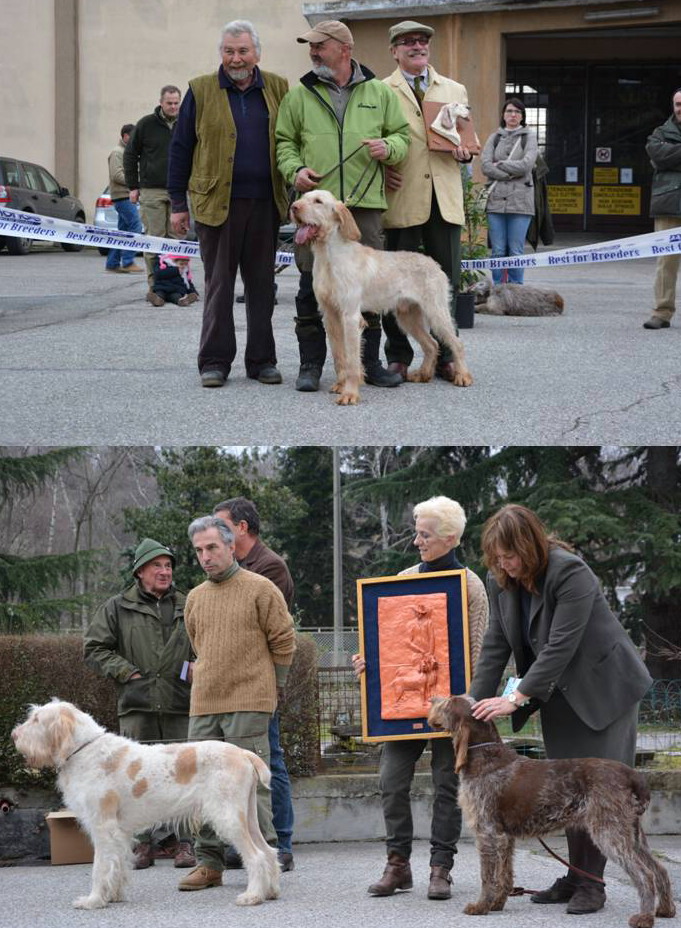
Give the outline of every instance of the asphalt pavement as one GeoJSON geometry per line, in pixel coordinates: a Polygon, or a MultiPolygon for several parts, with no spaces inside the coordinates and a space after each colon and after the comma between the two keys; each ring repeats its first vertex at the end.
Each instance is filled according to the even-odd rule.
{"type": "MultiPolygon", "coordinates": [[[[384,863],[383,842],[309,844],[294,846],[296,870],[282,875],[280,899],[252,908],[235,907],[234,899],[246,884],[244,871],[227,871],[222,887],[192,893],[178,892],[177,884],[184,871],[174,870],[171,861],[158,862],[149,870],[131,873],[125,902],[94,911],[73,910],[70,901],[88,890],[92,866],[24,866],[0,869],[1,923],[14,928],[66,928],[95,925],[99,928],[154,928],[158,926],[215,928],[235,924],[257,928],[320,928],[409,928],[416,925],[447,928],[469,924],[462,911],[465,904],[476,899],[479,888],[478,855],[471,840],[461,841],[453,870],[453,897],[447,901],[431,901],[426,898],[429,869],[429,848],[425,841],[416,842],[412,858],[414,890],[385,898],[369,897],[366,886],[380,877],[384,863]]],[[[526,895],[509,899],[503,912],[486,915],[485,928],[521,925],[527,928],[626,928],[628,917],[638,910],[638,897],[631,883],[618,867],[609,863],[605,871],[607,900],[605,908],[592,916],[566,916],[564,905],[536,905],[526,895]]],[[[544,852],[536,841],[522,841],[515,856],[515,883],[527,889],[544,889],[563,873],[563,867],[544,852]]],[[[681,887],[681,837],[656,836],[650,839],[654,853],[669,871],[678,907],[681,887]]],[[[548,843],[564,856],[564,841],[555,836],[548,843]]],[[[658,921],[660,927],[676,923],[658,921]]]]}
{"type": "MultiPolygon", "coordinates": [[[[51,245],[24,256],[0,255],[0,392],[3,396],[0,435],[2,444],[61,445],[143,444],[310,445],[403,444],[671,444],[681,440],[681,321],[677,318],[669,330],[649,331],[641,327],[651,311],[654,259],[583,266],[529,269],[526,282],[560,291],[566,301],[564,316],[552,318],[476,316],[474,328],[461,331],[475,384],[466,390],[438,380],[430,384],[404,384],[395,389],[363,388],[360,406],[340,409],[328,391],[333,381],[332,364],[327,360],[320,393],[303,395],[293,389],[299,361],[293,323],[298,273],[289,267],[278,276],[279,292],[274,321],[283,385],[269,387],[247,379],[244,372],[245,317],[243,304],[235,309],[239,354],[225,389],[201,389],[196,360],[203,302],[188,308],[154,308],[144,301],[146,277],[104,273],[104,259],[92,248],[70,255],[51,245]]],[[[193,261],[198,290],[203,293],[201,261],[193,261]]],[[[562,236],[559,248],[582,243],[576,237],[562,236]]]]}

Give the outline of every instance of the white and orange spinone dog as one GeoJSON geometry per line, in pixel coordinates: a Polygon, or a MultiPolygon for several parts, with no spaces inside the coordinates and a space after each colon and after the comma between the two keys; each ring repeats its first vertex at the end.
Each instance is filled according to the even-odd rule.
{"type": "Polygon", "coordinates": [[[267,845],[258,826],[255,792],[259,783],[269,788],[270,772],[264,761],[255,754],[225,742],[208,741],[145,745],[106,731],[93,718],[70,703],[57,700],[31,708],[26,721],[11,732],[16,747],[31,767],[56,767],[59,787],[65,802],[90,837],[94,847],[91,893],[73,901],[75,908],[96,909],[121,900],[132,858],[132,835],[155,824],[168,821],[210,824],[221,839],[232,844],[242,857],[248,878],[247,889],[235,899],[238,905],[255,905],[278,897],[280,881],[276,851],[267,845]]]}
{"type": "Polygon", "coordinates": [[[455,372],[452,381],[456,386],[467,387],[474,381],[465,363],[463,344],[456,334],[450,315],[450,286],[447,276],[433,259],[417,252],[385,252],[361,245],[359,241],[361,235],[349,209],[326,190],[312,190],[291,205],[291,217],[298,227],[295,240],[299,245],[310,243],[314,255],[313,288],[322,313],[335,364],[336,382],[330,391],[339,394],[338,405],[353,405],[359,403],[359,389],[363,381],[361,354],[362,312],[393,313],[401,329],[416,340],[424,353],[421,367],[408,374],[407,380],[414,382],[429,382],[434,375],[438,354],[438,345],[431,331],[452,350],[455,372]]]}

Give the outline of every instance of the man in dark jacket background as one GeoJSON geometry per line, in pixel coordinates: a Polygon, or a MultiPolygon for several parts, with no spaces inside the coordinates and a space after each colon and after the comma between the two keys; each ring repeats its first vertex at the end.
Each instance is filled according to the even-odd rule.
{"type": "MultiPolygon", "coordinates": [[[[674,92],[672,99],[673,113],[665,123],[654,130],[647,142],[646,149],[654,168],[651,196],[651,214],[655,222],[655,231],[664,231],[681,226],[681,87],[674,92]]],[[[651,316],[642,326],[647,329],[657,330],[669,327],[675,311],[676,284],[681,257],[681,253],[677,252],[659,256],[657,260],[654,289],[655,305],[651,316]]]]}
{"type": "MultiPolygon", "coordinates": [[[[118,713],[120,734],[138,741],[179,741],[187,739],[190,685],[183,670],[191,658],[191,648],[184,624],[185,595],[173,585],[174,555],[171,550],[153,539],[145,538],[136,549],[132,570],[134,581],[123,592],[112,597],[99,607],[85,635],[84,644],[85,661],[90,668],[115,681],[118,689],[118,713]]],[[[144,869],[153,865],[151,829],[136,836],[135,869],[144,869]]],[[[185,824],[178,836],[180,841],[175,858],[175,867],[193,867],[195,863],[188,830],[185,824]]]]}
{"type": "MultiPolygon", "coordinates": [[[[170,222],[170,200],[167,189],[168,155],[171,136],[179,111],[181,96],[180,89],[173,85],[166,85],[161,89],[160,102],[154,112],[141,118],[137,123],[125,149],[123,160],[126,183],[130,191],[129,200],[134,204],[139,202],[142,221],[147,235],[175,238],[170,222]]],[[[154,256],[148,253],[145,257],[150,294],[153,286],[153,266],[154,256]]]]}

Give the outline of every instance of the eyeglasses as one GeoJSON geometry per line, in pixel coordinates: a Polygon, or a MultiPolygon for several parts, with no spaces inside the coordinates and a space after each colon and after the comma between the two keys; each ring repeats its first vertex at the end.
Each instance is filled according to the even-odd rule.
{"type": "Polygon", "coordinates": [[[430,37],[420,36],[422,37],[412,37],[401,40],[394,43],[396,45],[404,45],[402,46],[412,47],[418,44],[422,46],[428,46],[430,42],[430,37]]]}

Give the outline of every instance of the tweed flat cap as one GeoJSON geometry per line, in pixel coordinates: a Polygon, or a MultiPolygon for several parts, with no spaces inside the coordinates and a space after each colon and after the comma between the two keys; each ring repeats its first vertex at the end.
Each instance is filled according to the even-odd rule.
{"type": "Polygon", "coordinates": [[[389,32],[389,43],[392,45],[402,36],[408,33],[421,33],[430,37],[435,33],[433,28],[417,22],[407,20],[390,27],[389,32]]]}

